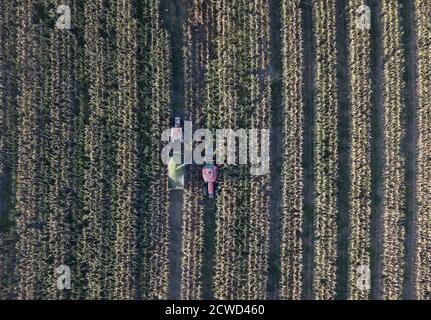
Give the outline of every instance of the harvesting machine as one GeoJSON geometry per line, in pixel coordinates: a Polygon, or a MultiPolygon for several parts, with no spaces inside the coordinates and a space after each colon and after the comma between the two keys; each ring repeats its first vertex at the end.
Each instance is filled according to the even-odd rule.
{"type": "MultiPolygon", "coordinates": [[[[168,163],[168,178],[169,176],[168,184],[168,190],[184,190],[184,165],[182,162],[182,151],[179,152],[174,152],[168,163]]],[[[181,123],[181,118],[175,116],[174,125],[171,129],[170,137],[171,141],[178,141],[183,142],[183,129],[181,123]]]]}

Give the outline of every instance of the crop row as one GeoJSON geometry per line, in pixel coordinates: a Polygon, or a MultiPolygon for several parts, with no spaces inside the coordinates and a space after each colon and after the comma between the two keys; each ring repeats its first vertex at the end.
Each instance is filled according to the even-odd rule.
{"type": "MultiPolygon", "coordinates": [[[[235,77],[234,67],[238,57],[235,51],[236,47],[234,43],[236,34],[234,22],[235,7],[239,1],[228,1],[223,0],[211,2],[214,12],[215,26],[214,45],[215,57],[210,66],[209,75],[209,88],[214,110],[207,115],[207,125],[217,127],[234,128],[236,114],[233,110],[238,104],[236,91],[232,85],[238,81],[235,77]]],[[[216,228],[216,238],[214,288],[214,297],[218,299],[230,299],[237,297],[238,278],[245,273],[241,271],[238,275],[238,264],[244,264],[238,255],[238,247],[236,236],[236,221],[239,210],[239,202],[240,192],[246,191],[240,187],[242,183],[231,179],[222,171],[219,184],[219,192],[217,197],[216,228]]]]}
{"type": "Polygon", "coordinates": [[[370,33],[368,28],[359,28],[357,24],[357,10],[365,2],[361,0],[353,0],[348,2],[349,67],[350,83],[351,125],[351,137],[350,170],[351,182],[349,200],[350,237],[349,242],[349,273],[350,299],[367,299],[370,287],[366,284],[358,286],[358,280],[367,274],[362,274],[363,270],[370,270],[370,233],[371,199],[370,134],[371,116],[370,53],[370,33]]]}
{"type": "Polygon", "coordinates": [[[430,24],[431,6],[429,1],[421,0],[415,0],[416,17],[417,39],[417,97],[418,101],[417,122],[418,133],[417,142],[417,228],[416,257],[416,276],[415,280],[416,294],[416,299],[430,299],[431,295],[431,275],[430,271],[431,261],[431,164],[430,156],[431,148],[431,131],[430,127],[431,105],[430,95],[431,81],[431,72],[429,63],[431,59],[431,28],[430,24]]]}
{"type": "MultiPolygon", "coordinates": [[[[250,48],[249,55],[251,64],[250,89],[251,106],[252,110],[251,119],[251,128],[263,130],[271,128],[271,81],[269,71],[270,55],[269,5],[267,0],[254,0],[248,9],[253,13],[249,16],[250,48]]],[[[266,292],[269,246],[269,197],[270,187],[269,174],[251,176],[249,211],[250,213],[249,221],[248,254],[246,299],[264,299],[266,296],[266,292]]],[[[251,145],[248,147],[263,151],[266,147],[269,148],[269,141],[262,140],[258,142],[256,146],[251,145]]],[[[269,159],[261,158],[269,163],[269,159]]]]}
{"type": "Polygon", "coordinates": [[[320,1],[314,0],[313,5],[313,17],[315,25],[315,35],[314,42],[316,67],[315,72],[315,128],[314,157],[315,191],[315,220],[314,224],[315,234],[315,257],[314,262],[315,266],[314,273],[313,288],[316,299],[331,299],[335,297],[337,245],[337,207],[336,203],[337,187],[336,183],[337,177],[337,107],[336,52],[335,0],[328,0],[320,1]]]}
{"type": "MultiPolygon", "coordinates": [[[[76,67],[76,37],[70,33],[64,33],[53,28],[50,33],[50,64],[47,100],[49,111],[49,125],[47,129],[50,137],[56,137],[49,141],[47,150],[44,150],[49,158],[49,166],[45,178],[48,183],[48,195],[46,211],[41,213],[45,215],[44,222],[45,222],[44,239],[45,243],[44,262],[48,271],[50,263],[55,266],[66,265],[71,265],[72,248],[71,224],[67,222],[73,219],[73,213],[78,209],[78,194],[72,190],[78,189],[79,177],[77,173],[78,163],[74,161],[78,154],[78,120],[74,111],[75,105],[77,71],[76,67]]],[[[55,282],[57,276],[54,272],[48,272],[44,281],[46,281],[45,296],[54,299],[66,298],[67,292],[56,289],[55,282]]],[[[68,5],[73,6],[72,0],[68,5]]],[[[61,5],[57,1],[55,5],[61,5]]]]}
{"type": "Polygon", "coordinates": [[[161,163],[160,154],[163,146],[160,139],[162,132],[170,126],[169,122],[171,98],[171,53],[168,34],[163,28],[159,11],[160,5],[160,0],[144,2],[140,10],[142,14],[142,20],[138,20],[140,30],[145,31],[138,34],[138,70],[144,71],[138,75],[138,85],[140,89],[138,118],[140,122],[139,152],[140,156],[139,173],[139,200],[138,204],[139,218],[143,219],[143,224],[138,227],[140,231],[140,254],[144,256],[140,268],[142,288],[142,297],[146,299],[166,299],[168,295],[168,242],[170,232],[168,223],[169,219],[169,201],[167,167],[161,163]]]}
{"type": "Polygon", "coordinates": [[[302,12],[299,6],[301,1],[291,0],[284,0],[281,7],[282,37],[283,90],[283,114],[284,118],[283,131],[284,129],[282,180],[282,217],[280,265],[281,275],[280,297],[284,299],[300,299],[302,291],[302,259],[303,251],[302,247],[303,203],[303,169],[302,165],[303,147],[303,99],[302,90],[303,78],[302,74],[303,60],[302,12]]]}
{"type": "Polygon", "coordinates": [[[384,55],[384,81],[383,85],[384,123],[384,167],[383,178],[384,182],[383,211],[383,277],[382,290],[384,299],[401,299],[405,252],[404,248],[405,232],[404,227],[405,215],[404,211],[405,205],[405,195],[404,178],[405,174],[404,163],[404,158],[401,152],[401,143],[405,132],[402,121],[402,114],[404,107],[402,92],[404,86],[403,73],[405,60],[401,42],[402,29],[400,20],[399,1],[385,0],[382,4],[382,28],[384,55]]]}
{"type": "Polygon", "coordinates": [[[28,0],[20,3],[17,10],[17,63],[19,67],[18,78],[18,86],[19,94],[17,98],[18,111],[16,189],[16,200],[17,228],[18,241],[16,245],[17,249],[17,298],[22,299],[31,299],[40,298],[44,289],[44,275],[43,252],[47,249],[42,244],[43,235],[47,234],[41,229],[46,220],[43,214],[48,211],[48,203],[46,195],[48,193],[46,151],[48,147],[48,141],[44,139],[44,135],[48,136],[48,127],[40,121],[49,115],[49,108],[45,93],[49,88],[49,74],[44,70],[50,70],[50,66],[42,57],[49,57],[49,42],[42,41],[42,31],[37,30],[32,23],[32,11],[33,1],[28,0]]]}
{"type": "Polygon", "coordinates": [[[93,299],[109,297],[109,292],[112,285],[112,264],[109,260],[109,254],[113,241],[113,226],[111,221],[109,196],[110,192],[110,184],[113,174],[109,167],[114,168],[114,159],[110,155],[110,145],[109,140],[112,130],[111,125],[104,125],[111,123],[110,105],[106,98],[107,87],[106,64],[107,57],[105,56],[106,40],[101,35],[98,23],[103,20],[103,1],[95,1],[86,4],[84,9],[85,19],[85,45],[84,50],[86,70],[86,76],[89,80],[88,92],[90,113],[87,125],[84,130],[84,152],[87,164],[84,170],[83,214],[82,218],[83,224],[78,247],[79,254],[77,261],[80,267],[77,271],[81,280],[79,285],[88,289],[75,293],[76,297],[87,297],[93,299]]]}

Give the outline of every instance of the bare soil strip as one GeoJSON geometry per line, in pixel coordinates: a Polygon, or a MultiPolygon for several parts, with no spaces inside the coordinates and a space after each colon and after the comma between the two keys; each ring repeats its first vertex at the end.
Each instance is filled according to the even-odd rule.
{"type": "Polygon", "coordinates": [[[216,216],[216,205],[213,199],[205,199],[204,226],[204,250],[202,272],[202,277],[203,299],[208,300],[214,299],[213,288],[213,281],[215,260],[215,246],[216,216]]]}
{"type": "MultiPolygon", "coordinates": [[[[164,26],[169,31],[171,45],[172,71],[173,84],[172,89],[172,114],[176,116],[184,117],[184,79],[183,56],[183,34],[182,36],[184,16],[182,0],[161,0],[161,13],[164,26]]],[[[168,280],[169,284],[169,291],[168,295],[169,299],[180,299],[181,289],[181,243],[182,221],[182,210],[183,196],[181,191],[171,191],[169,198],[170,203],[169,208],[169,228],[170,232],[169,239],[169,276],[168,280]]]]}
{"type": "Polygon", "coordinates": [[[383,217],[382,213],[383,199],[383,172],[384,150],[383,146],[384,142],[383,137],[384,120],[383,97],[383,51],[381,39],[380,6],[379,2],[370,0],[369,4],[371,11],[371,82],[372,94],[371,101],[372,105],[371,120],[371,140],[371,169],[372,173],[371,188],[372,199],[371,200],[371,267],[371,299],[381,299],[381,293],[382,263],[381,259],[383,247],[382,248],[383,241],[382,237],[383,233],[383,217]]]}
{"type": "Polygon", "coordinates": [[[181,287],[181,255],[182,211],[183,196],[182,191],[171,191],[169,198],[170,202],[169,213],[169,232],[170,230],[169,239],[169,269],[168,286],[169,290],[168,295],[168,299],[180,299],[181,287]]]}
{"type": "Polygon", "coordinates": [[[303,274],[303,299],[309,300],[313,299],[313,292],[312,288],[313,280],[314,252],[314,184],[313,161],[314,122],[314,63],[313,40],[312,0],[303,0],[301,6],[303,13],[303,25],[302,25],[304,37],[304,68],[303,73],[304,85],[303,89],[304,105],[304,151],[303,156],[304,178],[304,213],[303,236],[303,248],[304,252],[303,263],[304,267],[303,274]]]}
{"type": "Polygon", "coordinates": [[[280,267],[280,235],[281,221],[280,212],[281,186],[282,148],[282,89],[281,45],[280,32],[281,28],[280,17],[280,7],[281,5],[279,0],[269,0],[271,16],[270,18],[271,38],[271,63],[270,63],[272,82],[272,113],[271,144],[271,172],[270,219],[270,239],[269,262],[267,289],[267,295],[268,299],[279,299],[280,267]]]}
{"type": "Polygon", "coordinates": [[[5,232],[9,230],[10,222],[10,200],[12,196],[11,187],[12,178],[10,173],[5,173],[4,175],[0,175],[0,232],[5,232]]]}
{"type": "Polygon", "coordinates": [[[172,64],[172,109],[174,114],[179,116],[184,117],[184,72],[183,49],[183,24],[185,15],[184,11],[185,5],[185,0],[161,0],[161,12],[162,20],[166,29],[168,30],[170,37],[172,64]]]}
{"type": "Polygon", "coordinates": [[[350,119],[349,96],[348,54],[347,12],[346,3],[344,0],[337,0],[336,5],[336,17],[337,35],[336,40],[337,56],[338,120],[338,166],[339,170],[337,182],[338,198],[338,202],[337,209],[338,213],[337,222],[338,226],[337,241],[337,271],[336,298],[344,300],[348,298],[348,271],[349,255],[348,251],[349,223],[349,195],[350,179],[349,154],[350,150],[349,145],[349,129],[350,119]]]}
{"type": "Polygon", "coordinates": [[[404,33],[402,39],[406,57],[405,80],[406,86],[404,90],[404,96],[406,105],[404,119],[405,119],[406,133],[402,148],[406,161],[405,181],[406,187],[406,240],[405,249],[406,255],[404,280],[403,289],[403,299],[415,299],[415,257],[416,235],[416,140],[417,135],[416,128],[416,112],[417,108],[416,87],[416,40],[415,19],[414,6],[413,1],[407,1],[400,9],[404,33]]]}

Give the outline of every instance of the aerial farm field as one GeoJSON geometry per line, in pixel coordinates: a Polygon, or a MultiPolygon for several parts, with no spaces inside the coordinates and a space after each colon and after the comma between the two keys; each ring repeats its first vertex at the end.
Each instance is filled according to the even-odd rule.
{"type": "Polygon", "coordinates": [[[425,0],[0,0],[0,299],[69,299],[296,300],[431,299],[431,1],[425,0]],[[215,152],[205,152],[205,164],[198,163],[197,151],[199,128],[218,136],[215,152]],[[235,150],[242,138],[218,142],[219,129],[248,133],[245,149],[235,150]],[[233,158],[250,155],[247,163],[214,163],[234,146],[233,158]],[[166,143],[179,144],[182,148],[169,154],[169,164],[162,160],[166,143]],[[189,148],[194,150],[192,162],[186,161],[189,148]]]}

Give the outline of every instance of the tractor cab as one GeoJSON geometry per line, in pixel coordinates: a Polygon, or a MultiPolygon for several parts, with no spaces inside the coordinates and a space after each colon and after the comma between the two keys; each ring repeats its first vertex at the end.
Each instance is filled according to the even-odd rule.
{"type": "Polygon", "coordinates": [[[202,170],[202,174],[204,181],[205,185],[204,186],[204,195],[209,197],[210,198],[214,198],[215,196],[215,188],[217,180],[219,175],[218,166],[211,163],[205,165],[202,170]]]}

